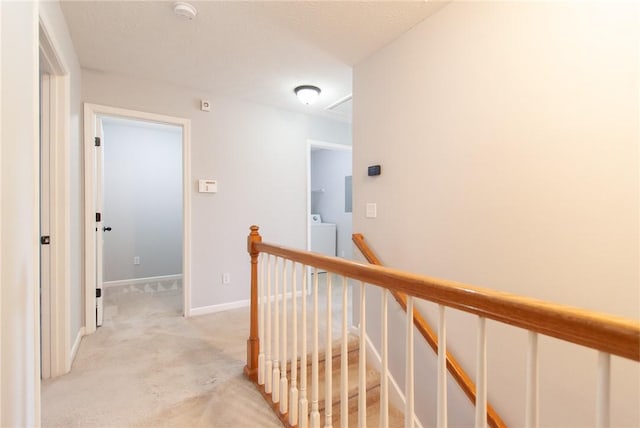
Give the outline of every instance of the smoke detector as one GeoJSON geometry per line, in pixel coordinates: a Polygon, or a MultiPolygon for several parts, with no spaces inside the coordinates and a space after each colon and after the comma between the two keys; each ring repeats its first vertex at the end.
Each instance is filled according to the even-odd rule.
{"type": "Polygon", "coordinates": [[[173,8],[174,13],[178,16],[186,19],[191,20],[195,18],[197,14],[197,9],[192,5],[186,2],[179,1],[174,3],[173,8]]]}

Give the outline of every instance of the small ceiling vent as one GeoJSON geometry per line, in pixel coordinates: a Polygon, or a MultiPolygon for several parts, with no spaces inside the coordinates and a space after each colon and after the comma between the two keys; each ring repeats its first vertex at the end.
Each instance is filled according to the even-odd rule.
{"type": "Polygon", "coordinates": [[[325,111],[345,119],[351,121],[352,115],[352,94],[349,94],[326,107],[325,111]]]}

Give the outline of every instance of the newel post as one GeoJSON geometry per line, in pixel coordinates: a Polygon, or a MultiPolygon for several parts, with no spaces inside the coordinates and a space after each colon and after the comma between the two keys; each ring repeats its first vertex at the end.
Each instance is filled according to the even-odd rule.
{"type": "Polygon", "coordinates": [[[258,359],[260,343],[259,344],[258,329],[258,261],[259,251],[256,251],[255,244],[263,241],[258,231],[259,227],[253,224],[250,228],[251,232],[248,236],[247,243],[248,249],[251,259],[251,292],[250,315],[250,334],[247,343],[247,363],[244,369],[245,375],[254,381],[257,381],[258,359]]]}

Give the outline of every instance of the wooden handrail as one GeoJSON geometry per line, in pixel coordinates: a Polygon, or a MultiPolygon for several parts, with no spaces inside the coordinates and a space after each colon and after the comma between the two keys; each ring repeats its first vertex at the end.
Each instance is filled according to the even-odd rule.
{"type": "MultiPolygon", "coordinates": [[[[250,240],[249,245],[250,254],[263,252],[281,257],[310,266],[321,268],[351,278],[433,302],[490,319],[632,360],[640,362],[640,323],[636,321],[543,301],[465,284],[405,272],[380,266],[369,265],[272,244],[250,240]]],[[[254,292],[252,283],[252,296],[254,292]]]]}
{"type": "MultiPolygon", "coordinates": [[[[456,381],[470,401],[475,405],[476,401],[476,387],[474,383],[455,358],[448,350],[446,356],[447,369],[456,381]]],[[[438,339],[436,334],[427,321],[422,315],[419,310],[414,307],[413,314],[414,325],[424,338],[434,352],[438,353],[438,339]]],[[[375,265],[382,266],[382,264],[375,254],[366,243],[362,234],[353,234],[352,239],[354,243],[369,263],[375,265]]],[[[494,428],[502,428],[507,426],[493,407],[487,402],[487,421],[489,425],[494,428]]],[[[406,313],[407,308],[407,295],[390,289],[391,294],[406,313]]]]}

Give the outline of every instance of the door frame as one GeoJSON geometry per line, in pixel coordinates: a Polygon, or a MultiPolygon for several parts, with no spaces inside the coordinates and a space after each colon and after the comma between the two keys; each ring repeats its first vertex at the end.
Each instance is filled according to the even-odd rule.
{"type": "Polygon", "coordinates": [[[71,122],[70,103],[71,97],[69,67],[65,63],[54,39],[48,30],[49,25],[41,15],[39,21],[39,49],[47,70],[48,90],[45,107],[47,110],[45,127],[49,129],[44,134],[49,137],[42,143],[50,145],[50,168],[48,176],[50,183],[50,201],[49,206],[51,242],[50,246],[49,305],[43,313],[47,316],[38,320],[41,332],[50,336],[45,339],[49,345],[47,349],[41,349],[41,361],[45,359],[50,370],[47,374],[54,378],[70,371],[73,356],[70,345],[70,259],[70,126],[71,122]],[[42,322],[50,324],[48,329],[42,329],[42,322]]]}
{"type": "Polygon", "coordinates": [[[90,334],[96,331],[96,321],[95,317],[96,299],[95,295],[96,283],[96,255],[94,249],[96,244],[95,233],[95,194],[94,190],[95,180],[94,156],[95,148],[94,141],[96,120],[100,116],[109,116],[168,124],[182,127],[182,138],[183,216],[183,244],[182,252],[183,274],[183,316],[188,318],[191,314],[191,288],[190,284],[191,276],[191,171],[191,123],[189,119],[89,103],[84,103],[84,164],[85,180],[84,184],[85,212],[84,218],[85,228],[85,333],[90,334]]]}
{"type": "Polygon", "coordinates": [[[345,151],[352,152],[354,148],[350,145],[340,144],[317,140],[307,139],[306,168],[307,181],[306,184],[307,213],[306,220],[306,250],[311,252],[311,220],[310,222],[311,212],[311,153],[312,149],[324,149],[338,151],[345,151]]]}

